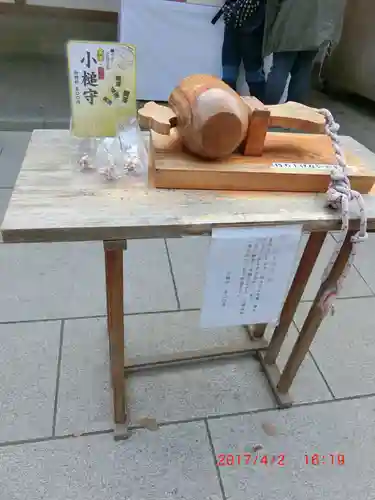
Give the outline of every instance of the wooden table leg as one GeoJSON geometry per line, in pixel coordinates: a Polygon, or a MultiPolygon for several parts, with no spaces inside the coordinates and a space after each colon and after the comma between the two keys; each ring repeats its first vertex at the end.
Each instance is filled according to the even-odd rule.
{"type": "Polygon", "coordinates": [[[292,400],[288,392],[282,394],[278,389],[278,385],[280,378],[280,371],[276,363],[277,358],[284,342],[308,281],[326,237],[326,232],[321,232],[317,233],[312,233],[309,238],[301,259],[290,289],[281,313],[279,323],[274,332],[268,347],[264,352],[258,352],[257,357],[267,378],[278,405],[281,408],[286,408],[292,405],[292,400]]]}
{"type": "Polygon", "coordinates": [[[109,242],[104,241],[105,262],[106,284],[107,310],[107,322],[109,341],[110,365],[113,396],[113,404],[114,420],[116,424],[126,425],[128,421],[126,407],[124,367],[125,362],[124,327],[123,285],[123,259],[124,241],[109,242]]]}
{"type": "Polygon", "coordinates": [[[289,389],[309,349],[318,329],[324,318],[324,312],[321,306],[321,302],[327,292],[335,286],[347,263],[352,250],[352,244],[351,239],[355,232],[350,231],[347,235],[331,271],[326,279],[321,285],[301,330],[298,338],[295,344],[278,383],[277,388],[281,393],[286,393],[289,389]]]}
{"type": "Polygon", "coordinates": [[[305,248],[295,275],[289,292],[282,310],[279,323],[274,332],[266,353],[264,357],[264,361],[267,365],[271,365],[275,363],[294,317],[297,308],[302,298],[305,289],[312,272],[315,264],[325,240],[327,232],[318,232],[316,233],[311,233],[305,248]]]}

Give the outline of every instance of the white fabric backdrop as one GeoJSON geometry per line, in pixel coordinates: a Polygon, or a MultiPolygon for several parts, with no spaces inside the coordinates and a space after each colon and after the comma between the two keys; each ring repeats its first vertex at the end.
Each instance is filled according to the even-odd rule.
{"type": "MultiPolygon", "coordinates": [[[[144,100],[166,101],[170,93],[183,77],[196,73],[205,73],[221,76],[221,51],[224,27],[222,19],[214,26],[210,23],[212,18],[216,14],[218,7],[161,0],[122,0],[119,21],[119,41],[135,45],[137,52],[137,99],[144,100]]],[[[244,77],[245,72],[241,71],[238,89],[242,95],[248,95],[248,89],[244,77]]],[[[271,56],[265,62],[265,69],[267,73],[272,62],[271,56]]]]}
{"type": "MultiPolygon", "coordinates": [[[[223,37],[223,23],[221,19],[214,27],[210,21],[219,8],[210,6],[189,4],[163,0],[122,0],[119,31],[120,41],[136,45],[137,54],[137,98],[141,100],[157,100],[166,101],[170,93],[183,77],[196,73],[206,73],[221,76],[221,49],[223,37]]],[[[244,94],[248,91],[243,83],[240,87],[244,94]]]]}

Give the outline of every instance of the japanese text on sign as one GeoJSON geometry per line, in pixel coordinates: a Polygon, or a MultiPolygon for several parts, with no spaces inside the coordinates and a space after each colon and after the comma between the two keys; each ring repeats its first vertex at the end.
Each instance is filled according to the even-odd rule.
{"type": "Polygon", "coordinates": [[[120,121],[136,115],[135,79],[135,48],[129,45],[113,43],[69,42],[68,47],[68,52],[71,92],[72,123],[73,133],[78,136],[115,136],[120,121]]]}
{"type": "Polygon", "coordinates": [[[290,280],[298,249],[302,230],[300,226],[287,227],[236,229],[218,229],[213,231],[208,259],[203,306],[201,313],[201,327],[231,326],[249,324],[272,323],[277,321],[290,280]]]}

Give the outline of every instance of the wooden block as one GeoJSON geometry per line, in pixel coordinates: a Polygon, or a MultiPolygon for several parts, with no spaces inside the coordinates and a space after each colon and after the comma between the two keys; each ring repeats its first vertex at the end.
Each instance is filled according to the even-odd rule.
{"type": "Polygon", "coordinates": [[[246,140],[241,151],[246,156],[261,156],[263,152],[266,136],[268,131],[271,112],[265,107],[261,101],[254,97],[243,97],[244,102],[246,103],[249,109],[249,126],[246,140]]]}
{"type": "Polygon", "coordinates": [[[164,135],[169,135],[171,128],[176,126],[177,123],[177,119],[175,114],[169,107],[160,105],[152,101],[145,104],[138,112],[138,117],[139,125],[144,128],[151,130],[164,135]]]}
{"type": "Polygon", "coordinates": [[[248,133],[243,153],[246,156],[261,156],[263,153],[265,142],[267,132],[268,132],[270,116],[270,112],[264,108],[259,110],[255,110],[252,114],[251,120],[249,123],[248,133]]]}
{"type": "MultiPolygon", "coordinates": [[[[149,173],[153,186],[161,188],[207,190],[260,191],[297,192],[326,192],[330,180],[329,169],[306,169],[295,166],[291,168],[274,165],[279,163],[331,165],[337,163],[330,138],[324,135],[317,135],[269,132],[266,137],[264,152],[260,157],[233,155],[228,160],[212,161],[205,161],[186,152],[177,137],[169,141],[155,133],[151,133],[152,153],[150,157],[149,173]]],[[[362,162],[348,153],[349,176],[354,190],[367,194],[375,184],[375,173],[362,162]]]]}

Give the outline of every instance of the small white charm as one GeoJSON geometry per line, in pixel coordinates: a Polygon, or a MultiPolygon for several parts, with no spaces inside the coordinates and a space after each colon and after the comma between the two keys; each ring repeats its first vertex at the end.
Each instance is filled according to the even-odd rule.
{"type": "Polygon", "coordinates": [[[126,172],[136,172],[139,165],[139,159],[137,155],[135,154],[128,154],[124,164],[124,168],[126,172]]]}
{"type": "Polygon", "coordinates": [[[85,170],[90,168],[89,156],[88,154],[84,154],[80,159],[79,162],[78,162],[81,169],[81,170],[85,170]]]}

